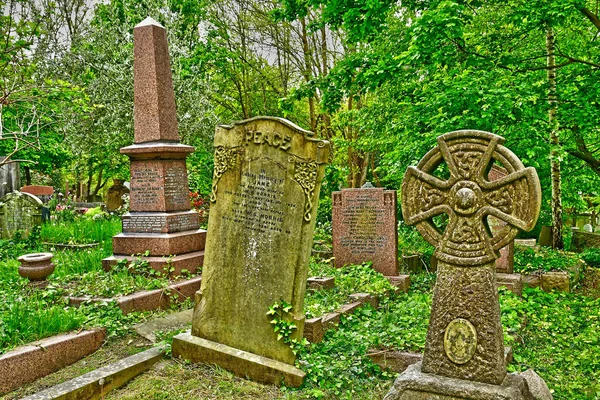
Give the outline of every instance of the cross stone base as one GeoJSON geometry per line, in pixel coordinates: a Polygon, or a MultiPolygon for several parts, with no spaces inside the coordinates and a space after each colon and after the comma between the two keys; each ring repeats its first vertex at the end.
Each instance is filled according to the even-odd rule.
{"type": "Polygon", "coordinates": [[[421,361],[408,367],[396,380],[393,386],[383,400],[503,400],[534,400],[535,398],[530,392],[525,379],[519,375],[513,374],[507,374],[501,385],[496,385],[472,381],[463,380],[425,373],[421,372],[421,361]]]}
{"type": "Polygon", "coordinates": [[[235,375],[265,384],[279,385],[283,383],[288,386],[295,387],[301,386],[306,373],[292,365],[255,354],[195,336],[188,331],[174,337],[172,345],[172,353],[174,357],[179,357],[196,363],[201,362],[209,364],[215,364],[234,373],[235,375]]]}

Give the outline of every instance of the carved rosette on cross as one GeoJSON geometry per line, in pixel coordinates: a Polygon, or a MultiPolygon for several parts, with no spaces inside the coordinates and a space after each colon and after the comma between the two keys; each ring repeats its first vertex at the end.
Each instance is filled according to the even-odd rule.
{"type": "Polygon", "coordinates": [[[537,221],[541,202],[541,191],[538,177],[534,168],[526,168],[513,152],[502,145],[504,141],[502,137],[483,131],[464,130],[447,133],[437,138],[437,146],[426,154],[416,167],[408,167],[402,186],[402,204],[403,216],[407,224],[415,226],[428,242],[436,247],[435,255],[439,260],[430,321],[422,365],[412,366],[399,377],[386,399],[424,399],[431,394],[442,395],[446,398],[475,399],[492,398],[529,399],[529,393],[522,377],[512,374],[507,375],[494,260],[499,257],[499,250],[515,238],[519,230],[531,230],[537,221]],[[486,179],[493,164],[499,164],[509,172],[504,178],[493,181],[486,179]],[[489,215],[506,222],[504,228],[493,233],[488,224],[489,215]],[[486,391],[500,397],[484,397],[486,391]]]}

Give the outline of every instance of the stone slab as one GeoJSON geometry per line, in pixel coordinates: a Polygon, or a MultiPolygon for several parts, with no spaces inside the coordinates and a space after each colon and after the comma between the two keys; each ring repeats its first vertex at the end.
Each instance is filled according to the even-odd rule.
{"type": "Polygon", "coordinates": [[[124,314],[136,311],[150,311],[158,309],[167,309],[174,303],[179,303],[193,297],[198,289],[200,288],[202,277],[198,277],[171,285],[164,289],[159,289],[148,291],[141,291],[125,296],[113,298],[69,297],[69,305],[78,306],[83,303],[87,302],[98,303],[115,301],[124,314]]]}
{"type": "Polygon", "coordinates": [[[199,229],[200,219],[199,213],[190,209],[189,211],[166,213],[136,212],[127,213],[122,216],[122,231],[126,233],[171,233],[187,231],[194,231],[199,229]]]}
{"type": "MultiPolygon", "coordinates": [[[[148,262],[150,267],[157,271],[165,272],[167,267],[171,270],[171,276],[176,276],[181,275],[183,270],[193,273],[198,273],[203,264],[204,256],[204,251],[198,251],[170,257],[166,256],[150,257],[143,257],[144,260],[148,262]]],[[[140,257],[136,256],[114,255],[102,260],[103,269],[106,271],[110,271],[113,266],[120,260],[125,259],[132,262],[140,257]]]]}
{"type": "Polygon", "coordinates": [[[375,296],[369,293],[353,293],[348,296],[351,301],[355,301],[359,302],[363,304],[370,304],[373,308],[377,308],[379,304],[379,299],[375,296]]]}
{"type": "Polygon", "coordinates": [[[193,362],[200,362],[218,365],[241,377],[245,377],[261,383],[279,385],[283,382],[288,386],[297,387],[302,385],[305,375],[303,371],[291,365],[218,343],[194,336],[188,332],[174,336],[172,347],[173,357],[180,357],[193,362]]]}
{"type": "Polygon", "coordinates": [[[312,318],[305,321],[304,332],[304,336],[309,342],[314,343],[320,343],[323,339],[324,333],[324,329],[321,316],[320,317],[312,318]]]}
{"type": "Polygon", "coordinates": [[[83,400],[104,398],[106,394],[115,389],[122,387],[133,378],[147,370],[158,361],[162,359],[164,354],[164,348],[160,347],[155,347],[134,355],[73,379],[26,397],[21,400],[83,400]]]}
{"type": "Polygon", "coordinates": [[[160,234],[140,233],[123,233],[113,236],[113,251],[115,255],[134,255],[143,254],[147,251],[150,251],[150,256],[162,256],[177,255],[199,251],[204,249],[206,238],[206,230],[199,229],[194,231],[190,231],[160,234]]]}
{"type": "Polygon", "coordinates": [[[526,380],[530,392],[535,399],[536,400],[553,400],[553,396],[547,385],[543,379],[532,369],[529,369],[519,374],[526,380]]]}
{"type": "Polygon", "coordinates": [[[534,400],[528,389],[524,378],[514,374],[507,374],[501,385],[496,385],[445,377],[421,372],[421,363],[419,362],[408,367],[396,380],[393,387],[384,398],[384,400],[534,400]]]}
{"type": "Polygon", "coordinates": [[[119,153],[128,155],[133,158],[138,159],[150,158],[155,159],[173,159],[186,157],[187,154],[194,152],[194,147],[174,142],[155,141],[148,143],[136,143],[132,145],[121,148],[119,153]]]}
{"type": "Polygon", "coordinates": [[[341,314],[340,312],[331,312],[322,316],[322,323],[323,329],[324,331],[335,328],[339,323],[341,314]]]}
{"type": "Polygon", "coordinates": [[[59,335],[41,340],[18,348],[0,356],[0,395],[7,393],[25,384],[59,370],[81,359],[97,350],[105,340],[106,334],[102,329],[93,330],[59,335]]]}
{"type": "Polygon", "coordinates": [[[371,361],[380,366],[381,368],[390,370],[399,373],[403,372],[411,365],[422,360],[422,353],[405,352],[385,350],[372,350],[374,349],[368,351],[366,355],[371,359],[371,361]]]}
{"type": "Polygon", "coordinates": [[[387,276],[393,276],[398,274],[398,269],[396,191],[379,188],[363,188],[359,189],[344,189],[339,192],[332,192],[333,205],[332,212],[334,262],[337,268],[352,264],[361,264],[365,262],[372,262],[373,269],[387,276]]]}
{"type": "MultiPolygon", "coordinates": [[[[523,283],[523,279],[521,274],[514,274],[500,273],[496,272],[496,282],[498,287],[502,286],[513,292],[515,295],[520,296],[522,295],[523,283]]],[[[498,265],[496,265],[497,271],[498,269],[498,265]]]]}
{"type": "MultiPolygon", "coordinates": [[[[372,349],[367,352],[367,355],[371,360],[382,368],[391,370],[398,373],[402,373],[411,365],[421,361],[423,357],[421,353],[387,350],[380,350],[372,349]]],[[[507,364],[512,362],[512,357],[513,355],[511,347],[505,347],[505,357],[507,364]]]]}
{"type": "Polygon", "coordinates": [[[570,292],[570,284],[569,275],[567,272],[559,271],[550,271],[552,272],[547,272],[541,275],[541,282],[540,280],[542,290],[549,292],[556,290],[560,292],[570,292]]]}
{"type": "Polygon", "coordinates": [[[534,247],[538,244],[537,243],[536,239],[515,239],[514,242],[516,246],[527,247],[534,247]]]}
{"type": "Polygon", "coordinates": [[[386,276],[386,278],[390,283],[391,285],[399,290],[404,292],[408,292],[410,288],[410,275],[400,275],[396,276],[386,276]]]}
{"type": "Polygon", "coordinates": [[[335,287],[335,277],[310,277],[307,281],[308,288],[312,290],[316,290],[331,289],[335,287]]]}
{"type": "Polygon", "coordinates": [[[526,287],[535,288],[540,287],[541,283],[541,279],[540,275],[524,274],[522,277],[523,285],[526,287]]]}
{"type": "Polygon", "coordinates": [[[190,309],[169,314],[164,317],[156,318],[146,322],[135,325],[133,328],[138,334],[151,342],[156,343],[157,340],[156,333],[160,331],[171,331],[177,328],[184,327],[192,322],[193,310],[190,309]]]}
{"type": "Polygon", "coordinates": [[[35,196],[50,196],[54,194],[54,188],[51,186],[33,185],[29,185],[27,186],[23,186],[20,191],[23,192],[31,194],[35,196]]]}

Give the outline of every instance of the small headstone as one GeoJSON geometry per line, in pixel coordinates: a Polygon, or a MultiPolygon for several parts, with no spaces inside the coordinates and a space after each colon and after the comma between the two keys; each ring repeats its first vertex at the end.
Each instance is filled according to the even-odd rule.
{"type": "Polygon", "coordinates": [[[399,377],[384,400],[467,399],[477,400],[490,399],[523,400],[531,398],[523,377],[515,374],[507,374],[496,275],[495,261],[501,248],[514,239],[519,230],[530,230],[535,226],[541,203],[541,189],[535,168],[525,168],[517,157],[503,145],[504,138],[487,132],[466,130],[451,132],[438,137],[438,146],[426,154],[416,167],[408,167],[402,186],[402,201],[403,215],[407,224],[415,226],[428,242],[436,247],[435,255],[438,261],[431,315],[422,363],[413,364],[399,377]],[[489,180],[485,173],[488,166],[496,161],[508,170],[506,177],[498,180],[489,180]],[[483,219],[491,215],[504,221],[508,227],[495,233],[486,229],[483,219]],[[448,214],[448,225],[442,230],[433,224],[432,218],[442,214],[448,214]],[[432,174],[445,161],[451,176],[444,180],[432,174]]]}
{"type": "Polygon", "coordinates": [[[345,189],[332,193],[333,249],[335,266],[339,268],[351,264],[360,264],[371,261],[373,269],[387,276],[398,276],[397,222],[396,213],[396,191],[373,187],[369,184],[359,189],[345,189]]]}
{"type": "MultiPolygon", "coordinates": [[[[21,185],[20,182],[20,171],[18,162],[11,162],[0,166],[0,197],[2,197],[9,193],[14,191],[18,191],[21,185]]],[[[6,159],[5,155],[0,157],[0,163],[6,159]]]]}
{"type": "MultiPolygon", "coordinates": [[[[514,270],[514,241],[510,241],[507,245],[503,247],[499,250],[500,256],[496,261],[496,268],[497,272],[507,274],[512,274],[514,270]]],[[[488,224],[491,230],[494,235],[501,235],[502,229],[510,229],[510,226],[502,220],[494,216],[490,215],[487,219],[488,224]]],[[[497,165],[493,165],[488,174],[488,181],[495,181],[507,177],[507,170],[497,165]]],[[[511,204],[503,198],[495,199],[495,204],[499,207],[505,207],[511,204]]],[[[503,196],[509,196],[508,191],[503,196]]]]}
{"type": "Polygon", "coordinates": [[[134,28],[134,144],[120,150],[130,158],[131,187],[130,196],[130,212],[122,216],[122,233],[113,237],[113,247],[114,255],[103,260],[103,267],[108,270],[121,259],[131,260],[149,250],[149,255],[143,258],[156,270],[170,269],[173,275],[179,275],[183,269],[194,273],[202,264],[206,231],[199,229],[199,214],[191,209],[186,163],[186,156],[194,151],[193,147],[180,144],[179,139],[166,31],[158,22],[148,18],[134,28]]]}
{"type": "Polygon", "coordinates": [[[42,224],[42,212],[43,204],[40,199],[35,196],[28,193],[16,192],[11,192],[0,199],[0,237],[4,239],[11,239],[17,231],[21,231],[26,237],[34,226],[38,226],[42,224]]]}
{"type": "Polygon", "coordinates": [[[288,344],[278,339],[267,313],[276,302],[283,300],[293,306],[288,317],[296,326],[292,337],[302,338],[304,324],[303,305],[307,282],[308,263],[312,244],[320,186],[329,152],[328,142],[311,138],[310,133],[283,119],[266,117],[258,117],[228,126],[218,126],[215,136],[215,161],[205,260],[201,290],[197,292],[192,331],[175,337],[172,348],[173,354],[197,362],[215,363],[237,374],[265,383],[280,384],[282,380],[292,386],[301,385],[305,374],[293,366],[295,357],[288,344]]]}
{"type": "Polygon", "coordinates": [[[552,234],[553,236],[552,230],[553,232],[552,226],[542,226],[538,240],[538,244],[539,246],[552,247],[552,234]]]}
{"type": "Polygon", "coordinates": [[[125,181],[117,179],[113,179],[113,185],[108,189],[106,201],[106,208],[109,213],[118,209],[124,205],[123,195],[128,193],[131,191],[123,185],[125,181]]]}
{"type": "Polygon", "coordinates": [[[591,224],[587,223],[589,224],[585,224],[582,229],[584,232],[588,232],[589,233],[593,232],[593,228],[591,224]]]}

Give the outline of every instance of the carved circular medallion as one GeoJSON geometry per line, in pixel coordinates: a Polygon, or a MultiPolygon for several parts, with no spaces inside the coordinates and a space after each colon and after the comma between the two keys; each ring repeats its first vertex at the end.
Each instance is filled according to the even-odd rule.
{"type": "Polygon", "coordinates": [[[444,345],[445,353],[451,361],[457,364],[465,364],[473,357],[476,351],[477,343],[477,333],[473,325],[466,319],[459,318],[450,322],[446,329],[444,337],[444,345]]]}

